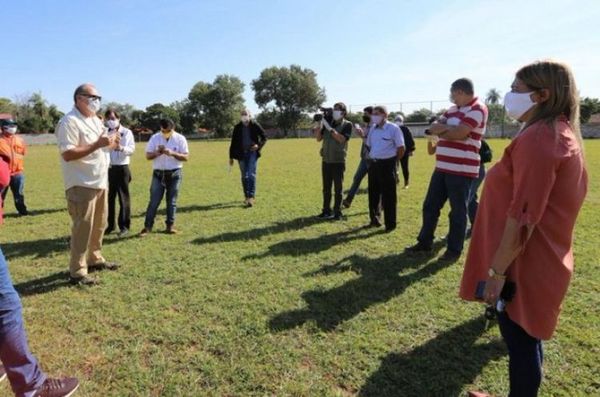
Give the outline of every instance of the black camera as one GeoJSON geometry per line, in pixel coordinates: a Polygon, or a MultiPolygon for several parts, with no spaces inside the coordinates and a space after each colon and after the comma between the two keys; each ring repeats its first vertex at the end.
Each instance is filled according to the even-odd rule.
{"type": "Polygon", "coordinates": [[[331,125],[333,122],[333,108],[320,107],[319,109],[321,113],[316,113],[313,117],[313,121],[317,122],[321,122],[323,119],[329,123],[331,125]]]}

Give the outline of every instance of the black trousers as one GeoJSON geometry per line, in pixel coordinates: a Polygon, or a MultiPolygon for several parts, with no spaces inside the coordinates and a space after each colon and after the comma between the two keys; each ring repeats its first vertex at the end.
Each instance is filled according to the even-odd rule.
{"type": "Polygon", "coordinates": [[[323,206],[322,210],[325,212],[331,212],[331,197],[332,199],[331,189],[333,184],[335,197],[334,200],[334,212],[337,213],[341,212],[343,176],[345,169],[345,163],[328,163],[322,162],[322,169],[323,191],[323,206]]]}
{"type": "Polygon", "coordinates": [[[404,181],[404,185],[408,185],[409,183],[409,161],[410,155],[407,153],[401,158],[400,163],[401,167],[404,181]]]}
{"type": "Polygon", "coordinates": [[[372,161],[371,162],[368,172],[369,209],[371,222],[375,221],[380,222],[380,202],[384,212],[384,221],[386,229],[396,228],[396,214],[397,198],[395,172],[396,172],[396,157],[388,159],[372,161]]]}
{"type": "Polygon", "coordinates": [[[109,181],[108,204],[108,225],[106,229],[113,230],[115,226],[115,199],[118,195],[119,204],[120,206],[118,218],[118,226],[120,230],[130,229],[131,214],[130,201],[129,184],[131,180],[131,173],[128,165],[113,165],[109,168],[108,177],[109,181]]]}

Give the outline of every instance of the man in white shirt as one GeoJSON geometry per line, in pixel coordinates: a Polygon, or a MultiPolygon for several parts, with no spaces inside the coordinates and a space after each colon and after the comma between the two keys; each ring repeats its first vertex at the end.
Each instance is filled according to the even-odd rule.
{"type": "Polygon", "coordinates": [[[399,127],[387,120],[388,112],[384,106],[374,106],[371,118],[373,124],[367,136],[366,144],[369,150],[370,165],[368,171],[368,186],[369,196],[370,222],[369,226],[374,227],[382,226],[379,217],[379,210],[380,202],[383,207],[386,232],[392,232],[396,227],[396,207],[397,203],[396,180],[396,167],[399,160],[404,155],[405,147],[403,136],[399,127]]]}
{"type": "Polygon", "coordinates": [[[70,276],[72,284],[91,285],[96,284],[99,280],[88,275],[88,270],[97,270],[104,269],[115,270],[119,266],[115,263],[106,262],[101,253],[103,236],[106,227],[109,150],[119,146],[119,135],[108,136],[102,123],[96,114],[100,107],[101,98],[93,84],[82,84],[75,90],[74,97],[75,107],[59,121],[56,134],[61,158],[61,162],[69,214],[72,220],[70,263],[70,276]]]}
{"type": "Polygon", "coordinates": [[[114,109],[108,109],[105,113],[105,121],[109,135],[114,134],[120,136],[120,143],[110,153],[110,165],[108,173],[109,184],[108,197],[108,225],[105,234],[109,234],[114,230],[115,224],[115,200],[118,195],[120,207],[118,217],[119,237],[124,237],[129,233],[131,216],[129,185],[131,178],[131,173],[129,168],[130,158],[135,149],[135,143],[133,135],[131,131],[121,125],[119,113],[114,109]]]}
{"type": "Polygon", "coordinates": [[[174,227],[176,208],[176,202],[182,179],[182,170],[183,162],[187,161],[189,154],[187,141],[185,137],[174,130],[174,122],[169,119],[161,119],[160,124],[161,131],[154,134],[150,139],[146,148],[146,158],[153,161],[153,172],[150,193],[150,200],[147,208],[144,227],[139,236],[144,236],[152,231],[157,210],[166,191],[167,210],[166,233],[171,234],[179,233],[174,227]]]}

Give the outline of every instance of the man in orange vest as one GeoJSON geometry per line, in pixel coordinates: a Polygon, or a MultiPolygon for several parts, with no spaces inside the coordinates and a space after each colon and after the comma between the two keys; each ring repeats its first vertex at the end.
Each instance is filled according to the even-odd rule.
{"type": "Polygon", "coordinates": [[[25,204],[24,193],[24,187],[23,160],[26,153],[26,145],[24,141],[20,136],[16,135],[17,129],[17,123],[11,119],[2,119],[0,125],[2,134],[0,136],[0,155],[9,163],[10,177],[10,184],[3,189],[1,195],[3,204],[10,185],[13,196],[16,209],[20,215],[28,215],[28,211],[25,204]]]}

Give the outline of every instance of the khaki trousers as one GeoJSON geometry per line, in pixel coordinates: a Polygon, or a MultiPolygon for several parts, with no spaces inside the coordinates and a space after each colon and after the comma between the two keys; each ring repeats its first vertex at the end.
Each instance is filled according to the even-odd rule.
{"type": "Polygon", "coordinates": [[[78,186],[69,188],[66,192],[66,196],[68,205],[68,211],[72,220],[72,225],[70,245],[70,276],[78,278],[87,275],[88,271],[88,265],[105,262],[101,252],[104,231],[107,225],[107,209],[108,205],[106,189],[95,189],[78,186]]]}

